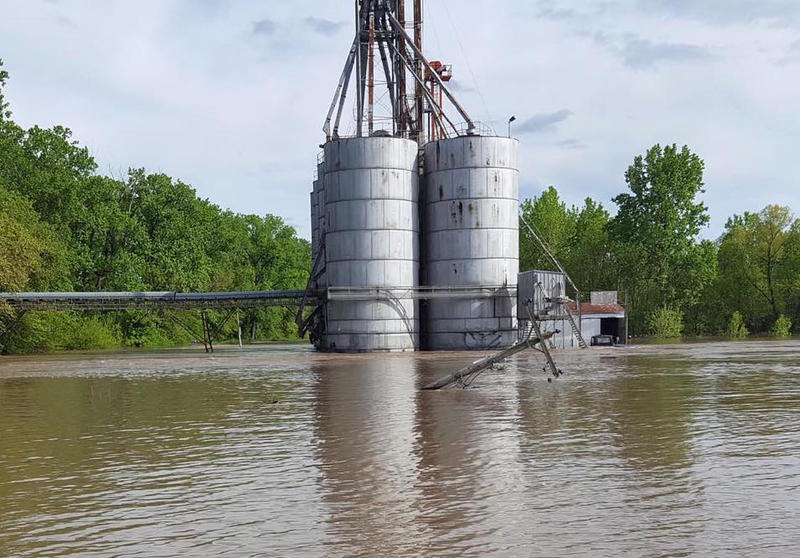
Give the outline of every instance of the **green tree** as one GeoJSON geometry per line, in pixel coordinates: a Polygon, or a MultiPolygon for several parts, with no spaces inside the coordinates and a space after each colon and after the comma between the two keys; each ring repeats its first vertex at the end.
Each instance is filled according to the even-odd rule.
{"type": "Polygon", "coordinates": [[[713,265],[709,247],[696,244],[698,232],[708,223],[707,207],[696,199],[703,191],[703,161],[685,146],[681,150],[675,145],[663,147],[657,145],[647,151],[645,157],[637,156],[624,176],[631,193],[622,193],[613,199],[620,209],[609,226],[617,263],[618,281],[628,293],[631,328],[634,333],[643,331],[646,326],[643,319],[651,312],[661,306],[684,309],[698,303],[704,289],[713,277],[713,265]]]}
{"type": "Polygon", "coordinates": [[[588,196],[577,213],[573,235],[569,242],[569,248],[564,261],[565,268],[580,289],[585,293],[595,290],[613,290],[617,288],[614,270],[615,263],[612,252],[608,228],[610,221],[610,215],[602,204],[596,202],[588,196]]]}
{"type": "Polygon", "coordinates": [[[0,291],[13,292],[28,289],[46,289],[64,286],[68,259],[65,249],[47,225],[42,223],[27,199],[13,192],[8,192],[0,186],[0,291]]]}
{"type": "Polygon", "coordinates": [[[744,322],[742,315],[739,311],[735,311],[732,315],[728,324],[727,332],[727,336],[732,339],[743,339],[749,337],[749,331],[744,322]]]}
{"type": "MultiPolygon", "coordinates": [[[[24,197],[0,187],[0,292],[11,292],[29,290],[48,290],[63,287],[67,275],[68,259],[66,251],[46,224],[40,222],[39,217],[24,197]]],[[[10,307],[4,303],[0,303],[0,352],[7,352],[7,339],[12,324],[16,322],[16,316],[10,307]]]]}
{"type": "Polygon", "coordinates": [[[577,211],[573,208],[568,208],[565,203],[561,200],[555,187],[551,186],[539,196],[525,201],[521,204],[522,216],[520,220],[520,270],[545,269],[552,269],[553,265],[538,243],[530,232],[528,226],[532,227],[537,234],[559,260],[566,259],[576,229],[577,211]]]}
{"type": "Polygon", "coordinates": [[[7,71],[3,69],[3,60],[4,59],[0,58],[0,122],[11,117],[11,113],[8,109],[8,104],[5,100],[3,90],[8,79],[9,75],[7,71]]]}
{"type": "Polygon", "coordinates": [[[781,314],[778,318],[773,326],[772,330],[772,334],[779,338],[788,338],[791,334],[792,323],[790,319],[785,315],[781,314]]]}
{"type": "Polygon", "coordinates": [[[786,244],[786,252],[783,264],[778,272],[778,277],[781,283],[788,289],[788,293],[786,303],[786,312],[794,324],[800,324],[800,218],[795,220],[789,232],[789,237],[786,244]]]}
{"type": "Polygon", "coordinates": [[[793,314],[797,288],[800,283],[800,259],[797,255],[800,251],[799,222],[792,222],[791,208],[771,205],[756,213],[748,213],[730,218],[720,241],[718,291],[722,302],[728,310],[740,309],[746,322],[756,331],[767,331],[781,313],[793,314]]]}
{"type": "Polygon", "coordinates": [[[684,328],[682,311],[676,309],[667,307],[662,307],[649,313],[647,317],[647,321],[649,329],[649,333],[658,339],[668,340],[680,338],[684,328]]]}
{"type": "MultiPolygon", "coordinates": [[[[297,237],[294,229],[275,216],[242,215],[223,210],[199,196],[191,186],[163,174],[149,174],[143,169],[131,169],[125,181],[97,174],[95,161],[65,127],[23,129],[13,121],[3,91],[8,76],[0,64],[0,290],[178,290],[182,291],[276,289],[304,289],[310,265],[310,243],[297,237]]],[[[40,350],[108,347],[122,342],[134,345],[161,346],[190,341],[190,335],[150,312],[130,311],[97,316],[64,312],[29,313],[9,332],[10,308],[0,309],[0,332],[5,338],[2,350],[21,352],[40,350]]],[[[253,339],[284,339],[294,334],[293,311],[269,309],[250,313],[253,339]]],[[[182,322],[199,329],[197,316],[183,314],[182,322]]],[[[228,325],[222,335],[235,336],[236,324],[228,325]]]]}

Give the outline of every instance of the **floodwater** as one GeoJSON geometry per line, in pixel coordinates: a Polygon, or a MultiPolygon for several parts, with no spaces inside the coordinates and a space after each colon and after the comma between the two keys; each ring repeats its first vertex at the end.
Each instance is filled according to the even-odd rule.
{"type": "Polygon", "coordinates": [[[419,386],[476,359],[476,353],[340,356],[316,354],[302,347],[227,349],[210,356],[194,351],[0,358],[0,556],[535,556],[790,556],[800,549],[800,340],[593,349],[555,355],[566,375],[548,384],[539,353],[521,353],[504,368],[483,374],[471,389],[421,393],[419,386]]]}

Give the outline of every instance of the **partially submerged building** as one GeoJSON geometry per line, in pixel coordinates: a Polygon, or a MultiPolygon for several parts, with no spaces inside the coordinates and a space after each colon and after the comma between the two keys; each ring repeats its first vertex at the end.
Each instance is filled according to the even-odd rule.
{"type": "Polygon", "coordinates": [[[560,332],[549,341],[550,347],[563,349],[580,348],[582,341],[588,346],[599,336],[608,336],[616,344],[625,344],[627,337],[627,315],[624,307],[618,303],[617,291],[590,292],[589,301],[582,301],[580,293],[568,292],[569,282],[566,272],[534,270],[519,274],[517,313],[520,335],[527,335],[529,329],[536,328],[543,333],[556,330],[560,332]]]}
{"type": "MultiPolygon", "coordinates": [[[[618,344],[625,344],[627,340],[627,316],[625,308],[619,304],[617,291],[597,291],[590,293],[589,302],[581,303],[580,313],[581,331],[584,338],[590,343],[592,338],[599,336],[609,336],[618,344]]],[[[570,303],[570,310],[577,311],[577,303],[570,303]]]]}

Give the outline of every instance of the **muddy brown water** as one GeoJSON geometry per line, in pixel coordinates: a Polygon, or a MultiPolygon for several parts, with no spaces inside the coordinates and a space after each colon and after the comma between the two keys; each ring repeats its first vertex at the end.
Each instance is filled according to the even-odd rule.
{"type": "Polygon", "coordinates": [[[337,356],[316,354],[302,347],[227,349],[210,356],[193,351],[0,358],[0,556],[567,556],[798,555],[800,547],[800,340],[597,349],[555,355],[566,375],[548,384],[539,354],[522,353],[505,367],[482,375],[472,389],[422,393],[418,387],[477,358],[476,353],[337,356]]]}

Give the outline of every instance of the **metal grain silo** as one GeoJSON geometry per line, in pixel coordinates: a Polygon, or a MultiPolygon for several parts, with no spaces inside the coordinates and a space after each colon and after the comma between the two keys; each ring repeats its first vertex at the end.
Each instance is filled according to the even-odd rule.
{"type": "Polygon", "coordinates": [[[428,287],[496,287],[495,296],[466,299],[431,299],[426,306],[423,329],[423,346],[429,349],[479,349],[506,346],[514,343],[517,335],[515,292],[518,269],[518,234],[519,174],[517,162],[518,143],[515,139],[495,137],[465,136],[428,143],[425,147],[422,220],[423,264],[422,283],[428,287]]]}
{"type": "Polygon", "coordinates": [[[414,350],[419,346],[418,304],[414,299],[402,297],[407,290],[419,286],[418,147],[415,142],[399,138],[373,137],[332,140],[325,145],[324,201],[325,219],[323,234],[326,254],[326,276],[330,299],[327,305],[327,322],[322,347],[329,350],[346,352],[369,351],[414,350]],[[357,295],[370,287],[372,293],[385,299],[337,300],[334,293],[342,288],[349,288],[357,295]]]}

